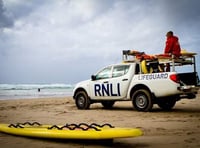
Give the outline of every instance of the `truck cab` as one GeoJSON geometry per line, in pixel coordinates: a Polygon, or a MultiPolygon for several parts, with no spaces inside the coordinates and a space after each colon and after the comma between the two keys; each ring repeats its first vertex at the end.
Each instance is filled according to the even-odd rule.
{"type": "Polygon", "coordinates": [[[127,64],[118,64],[116,65],[112,65],[104,68],[95,75],[92,75],[89,87],[90,93],[91,94],[90,97],[97,100],[100,99],[111,99],[115,100],[122,99],[126,98],[127,94],[128,86],[129,88],[130,79],[133,77],[135,69],[135,65],[127,64]]]}

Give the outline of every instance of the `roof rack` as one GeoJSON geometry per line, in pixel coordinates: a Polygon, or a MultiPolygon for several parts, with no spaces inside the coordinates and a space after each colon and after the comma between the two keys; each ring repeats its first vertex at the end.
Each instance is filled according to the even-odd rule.
{"type": "Polygon", "coordinates": [[[144,53],[145,52],[141,52],[134,50],[123,50],[122,53],[122,58],[123,62],[134,62],[138,61],[136,62],[140,61],[140,59],[136,57],[143,55],[144,53]]]}
{"type": "Polygon", "coordinates": [[[162,54],[157,54],[153,55],[145,54],[145,52],[140,52],[136,50],[123,50],[122,53],[122,58],[123,62],[127,63],[128,62],[141,62],[142,60],[146,60],[147,62],[151,62],[157,60],[160,64],[164,64],[169,63],[172,67],[172,71],[175,71],[175,66],[192,65],[194,65],[194,70],[196,73],[196,68],[195,55],[197,55],[197,53],[188,52],[185,50],[181,50],[181,56],[178,58],[177,59],[174,55],[162,54]]]}

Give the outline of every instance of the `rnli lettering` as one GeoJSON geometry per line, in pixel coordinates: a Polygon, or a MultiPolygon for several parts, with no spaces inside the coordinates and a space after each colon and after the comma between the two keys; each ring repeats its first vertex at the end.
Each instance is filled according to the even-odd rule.
{"type": "Polygon", "coordinates": [[[117,85],[113,87],[113,84],[112,84],[106,83],[108,84],[95,84],[94,87],[95,96],[121,96],[120,89],[120,83],[117,83],[117,85]],[[113,88],[116,87],[116,89],[113,88]]]}
{"type": "Polygon", "coordinates": [[[151,74],[139,75],[138,79],[141,80],[150,80],[163,79],[167,79],[168,77],[168,73],[157,73],[155,74],[151,74]]]}

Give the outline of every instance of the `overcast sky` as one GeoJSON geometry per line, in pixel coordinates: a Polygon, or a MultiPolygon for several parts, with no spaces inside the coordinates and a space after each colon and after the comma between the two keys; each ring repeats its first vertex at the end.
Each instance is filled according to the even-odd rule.
{"type": "MultiPolygon", "coordinates": [[[[121,62],[121,57],[122,50],[126,50],[133,49],[143,51],[150,54],[155,53],[162,53],[165,45],[165,35],[167,31],[172,30],[179,38],[181,47],[190,51],[200,53],[200,8],[200,0],[0,0],[0,83],[68,83],[73,84],[79,81],[90,78],[90,75],[94,73],[101,68],[110,64],[121,62]]],[[[200,57],[198,54],[198,72],[200,72],[199,68],[200,57]]]]}

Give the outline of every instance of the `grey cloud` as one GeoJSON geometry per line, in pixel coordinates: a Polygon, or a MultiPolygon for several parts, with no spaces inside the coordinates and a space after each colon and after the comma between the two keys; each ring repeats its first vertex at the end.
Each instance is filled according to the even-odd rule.
{"type": "Polygon", "coordinates": [[[33,0],[29,1],[25,0],[13,1],[6,0],[2,0],[0,1],[4,1],[4,6],[9,12],[13,17],[13,19],[16,19],[21,17],[25,17],[29,15],[29,14],[45,4],[52,3],[52,0],[33,0]]]}
{"type": "Polygon", "coordinates": [[[4,6],[3,0],[0,0],[0,28],[8,27],[12,27],[13,25],[13,21],[6,11],[5,7],[4,6]]]}
{"type": "Polygon", "coordinates": [[[183,0],[179,1],[175,0],[167,0],[169,1],[164,1],[163,6],[165,8],[164,10],[167,14],[168,12],[169,19],[168,17],[169,21],[171,18],[180,22],[181,21],[185,21],[183,22],[194,20],[200,17],[200,11],[199,7],[200,5],[200,1],[198,0],[183,0]]]}
{"type": "Polygon", "coordinates": [[[99,0],[61,0],[57,1],[53,0],[36,0],[32,1],[22,0],[17,0],[13,1],[5,0],[1,7],[1,12],[6,12],[15,25],[10,28],[4,30],[0,35],[0,71],[1,69],[0,81],[9,82],[26,82],[63,82],[71,81],[72,83],[87,78],[99,68],[112,63],[121,62],[121,50],[126,49],[132,49],[141,50],[150,54],[163,52],[166,31],[172,30],[179,35],[182,45],[189,49],[197,49],[199,40],[198,26],[199,22],[196,9],[193,4],[188,5],[188,10],[184,10],[190,1],[180,0],[175,1],[153,0],[99,0]],[[184,20],[191,19],[189,23],[194,25],[187,26],[184,20]],[[195,18],[188,18],[192,15],[195,18]],[[191,46],[191,39],[194,41],[191,46]],[[51,75],[45,75],[46,73],[51,75]]]}

